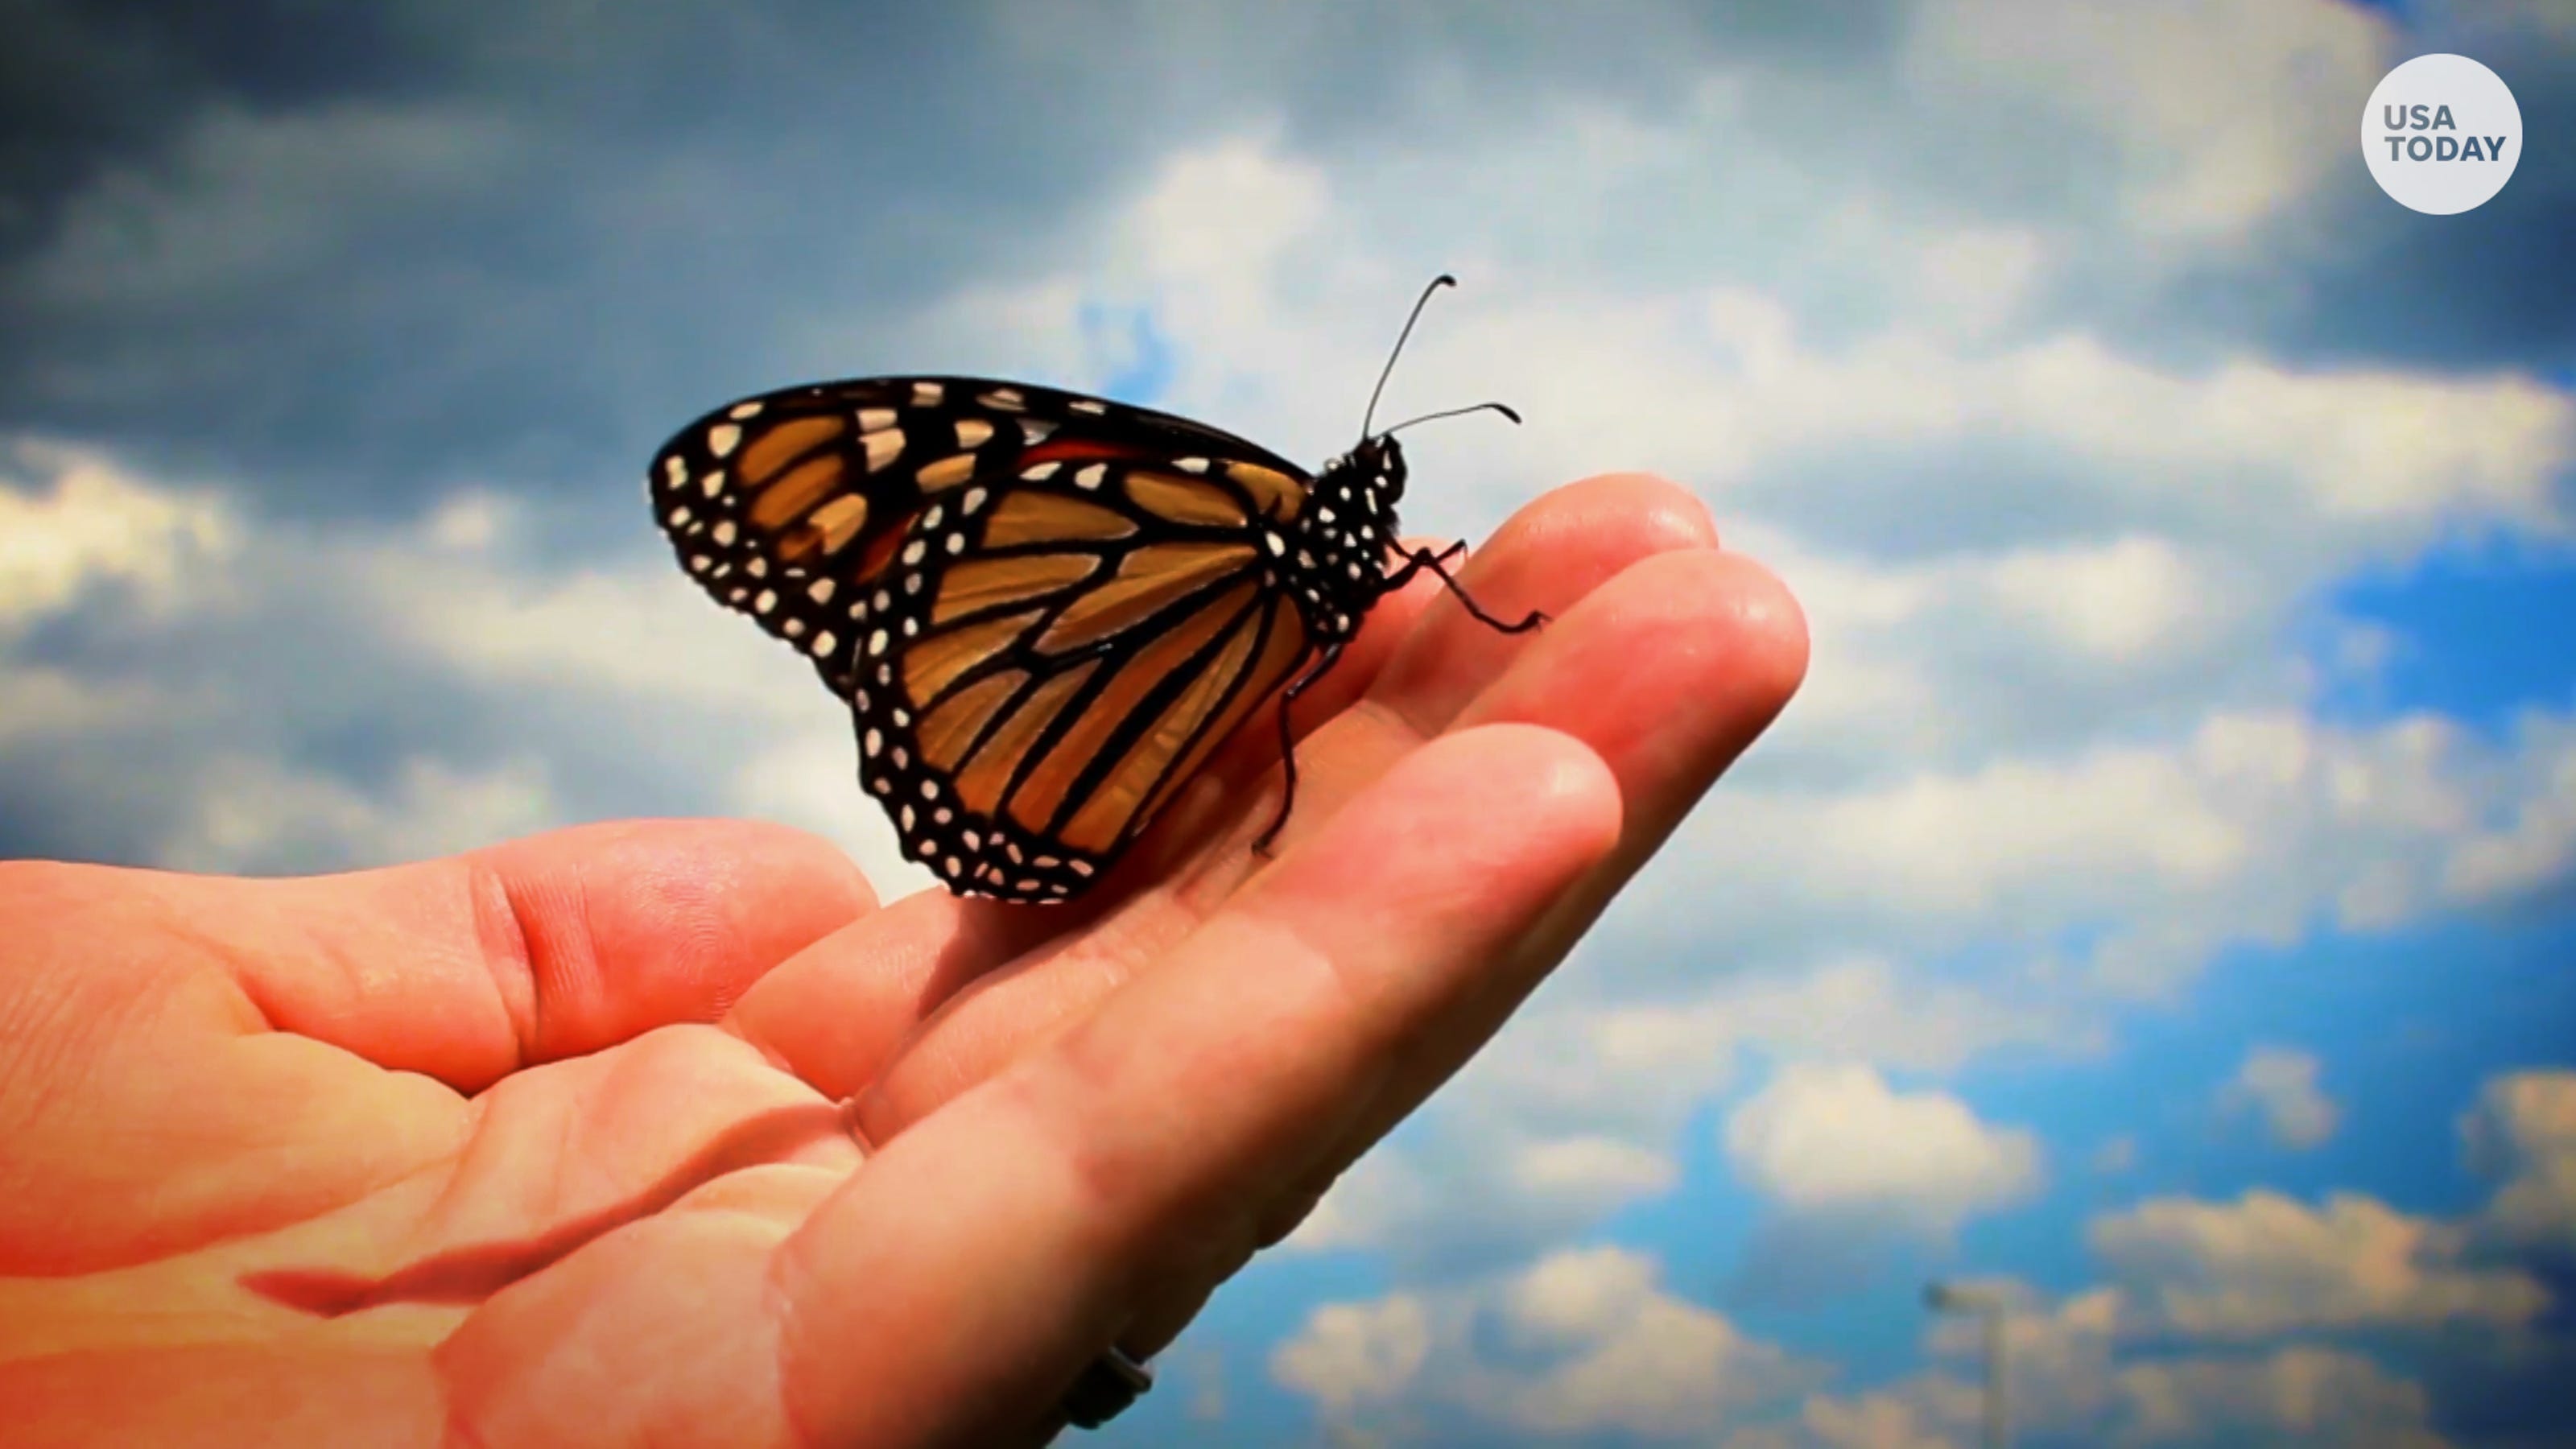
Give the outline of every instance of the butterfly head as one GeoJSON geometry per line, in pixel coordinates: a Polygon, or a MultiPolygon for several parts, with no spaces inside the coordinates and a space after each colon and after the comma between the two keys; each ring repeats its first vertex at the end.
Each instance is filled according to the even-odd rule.
{"type": "Polygon", "coordinates": [[[1350,471],[1354,487],[1378,497],[1387,506],[1402,500],[1408,470],[1401,446],[1391,434],[1382,434],[1361,441],[1340,463],[1350,471]]]}

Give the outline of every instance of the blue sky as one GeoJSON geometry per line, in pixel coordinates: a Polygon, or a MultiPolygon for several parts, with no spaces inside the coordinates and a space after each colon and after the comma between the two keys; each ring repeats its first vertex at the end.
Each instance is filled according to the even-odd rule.
{"type": "Polygon", "coordinates": [[[0,90],[0,851],[225,871],[307,871],[418,857],[576,820],[666,812],[763,815],[830,834],[894,891],[921,886],[850,780],[847,722],[804,668],[705,605],[671,568],[640,499],[640,465],[676,422],[759,387],[887,371],[1017,374],[1183,410],[1317,460],[1346,437],[1400,310],[1434,271],[1463,277],[1414,340],[1390,409],[1506,397],[1529,426],[1422,434],[1407,522],[1473,537],[1555,482],[1624,467],[1676,477],[1801,594],[1817,639],[1810,688],[1498,1043],[1214,1301],[1107,1443],[1715,1445],[1730,1449],[1932,1449],[1976,1443],[1974,1346],[1922,1307],[1927,1277],[1975,1279],[2008,1300],[2023,1444],[2541,1446],[2576,1407],[2576,667],[2559,637],[2576,610],[2576,152],[2576,28],[2546,2],[2093,4],[1875,0],[1826,5],[1230,5],[660,6],[607,23],[582,3],[105,8],[26,0],[0,90]],[[2515,89],[2530,150],[2493,202],[2452,218],[2403,211],[2369,181],[2354,123],[2387,68],[2437,49],[2484,59],[2515,89]]]}

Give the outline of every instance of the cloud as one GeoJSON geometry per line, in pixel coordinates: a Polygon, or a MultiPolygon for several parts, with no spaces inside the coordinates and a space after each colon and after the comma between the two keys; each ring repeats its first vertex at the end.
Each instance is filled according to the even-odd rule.
{"type": "Polygon", "coordinates": [[[2175,744],[2101,743],[1854,786],[1744,783],[1684,830],[1692,871],[1649,877],[1667,912],[1698,878],[1729,881],[1729,891],[1704,908],[1701,929],[1870,942],[1910,935],[1920,951],[1959,948],[2009,919],[2023,936],[2093,935],[2081,966],[2106,997],[2163,996],[2191,979],[2221,941],[2295,942],[2325,913],[2347,931],[2385,931],[2440,910],[2519,899],[2564,876],[2576,854],[2558,779],[2576,759],[2576,730],[2563,715],[2530,713],[2497,743],[2435,715],[2416,715],[2373,726],[2331,726],[2292,710],[2214,709],[2175,744]]]}
{"type": "Polygon", "coordinates": [[[1597,947],[1586,946],[1566,969],[1575,992],[1541,999],[1442,1093],[1432,1118],[1363,1158],[1289,1241],[1292,1250],[1388,1247],[1449,1263],[1505,1260],[1630,1202],[1659,1195],[1675,1181],[1677,1138],[1695,1105],[1734,1082],[1741,1059],[1863,1058],[1914,1071],[1951,1070],[1978,1053],[2016,1045],[2038,1050],[2082,1049],[2087,1039],[2045,1005],[2010,1003],[1948,983],[1908,979],[1884,959],[1836,959],[1805,970],[1723,977],[1678,999],[1637,998],[1624,989],[1601,1001],[1578,994],[1597,947]]]}
{"type": "Polygon", "coordinates": [[[233,757],[207,760],[189,783],[192,798],[155,850],[155,863],[174,869],[249,874],[291,873],[320,861],[351,860],[403,861],[443,856],[538,831],[565,819],[539,765],[525,760],[486,773],[466,774],[435,758],[406,759],[382,787],[371,791],[321,771],[295,772],[263,759],[233,757]]]}
{"type": "MultiPolygon", "coordinates": [[[[2098,1289],[2048,1304],[2021,1283],[1985,1284],[2015,1304],[2007,1325],[2009,1421],[2014,1433],[2037,1442],[2140,1446],[2225,1446],[2252,1443],[2314,1449],[2437,1449],[2448,1442],[2433,1426],[2434,1404],[2424,1385],[2350,1349],[2291,1343],[2247,1352],[2184,1352],[2124,1361],[2114,1353],[2121,1308],[2118,1290],[2098,1289]]],[[[1984,1440],[1983,1344],[1978,1324],[1948,1317],[1928,1334],[1936,1367],[1870,1388],[1843,1393],[1816,1392],[1766,1418],[1744,1421],[1708,1441],[1730,1449],[1970,1449],[1984,1440]]]]}
{"type": "Polygon", "coordinates": [[[1727,1117],[1722,1140],[1739,1177],[1790,1212],[1856,1216],[1945,1237],[1969,1217],[2019,1201],[2037,1190],[2041,1180],[2039,1144],[2026,1130],[1990,1127],[1957,1097],[1941,1092],[1896,1093],[1869,1067],[1792,1064],[1727,1117]]]}
{"type": "Polygon", "coordinates": [[[2143,1321],[2191,1337],[2250,1338],[2305,1329],[2428,1328],[2451,1324],[2508,1330],[2532,1323],[2549,1304],[2543,1284],[2517,1269],[2474,1266],[2462,1260],[2463,1236],[2446,1224],[2405,1214],[2366,1194],[2337,1193],[2315,1208],[2269,1190],[2253,1188],[2231,1203],[2167,1196],[2093,1219],[2087,1241],[2134,1301],[2143,1321]]]}
{"type": "MultiPolygon", "coordinates": [[[[2315,1207],[2258,1188],[2231,1202],[2164,1196],[2095,1217],[2087,1236],[2110,1281],[2054,1300],[2011,1278],[1973,1284],[2004,1302],[2015,1422],[2033,1432],[2104,1444],[2394,1444],[2517,1443],[2565,1418],[2567,1342],[2555,1330],[2552,1262],[2560,1250],[2546,1207],[2563,1071],[2498,1074],[2460,1124],[2473,1165],[2499,1179],[2485,1207],[2454,1221],[2406,1214],[2362,1193],[2337,1193],[2315,1207]]],[[[1933,1369],[1860,1393],[1811,1397],[1788,1444],[1974,1443],[1983,1346],[1979,1322],[1944,1315],[1925,1334],[1933,1369]]]]}
{"type": "Polygon", "coordinates": [[[1820,1367],[1744,1334],[1723,1315],[1666,1293],[1654,1258],[1622,1248],[1604,1247],[1555,1252],[1515,1272],[1428,1297],[1401,1293],[1368,1302],[1323,1305],[1271,1357],[1273,1380],[1315,1400],[1331,1418],[1366,1428],[1372,1413],[1437,1405],[1499,1431],[1541,1438],[1621,1433],[1654,1439],[1704,1435],[1773,1407],[1818,1381],[1820,1367]]]}
{"type": "Polygon", "coordinates": [[[2254,1359],[2193,1358],[2125,1366],[2115,1376],[2118,1406],[2109,1442],[2125,1445],[2227,1445],[2247,1442],[2248,1433],[2262,1434],[2262,1442],[2353,1449],[2437,1449],[2449,1442],[2430,1427],[2430,1403],[2422,1385],[2392,1374],[2369,1358],[2352,1352],[2292,1346],[2254,1359]]]}
{"type": "MultiPolygon", "coordinates": [[[[895,17],[786,0],[759,9],[685,2],[606,26],[574,0],[523,7],[398,3],[327,20],[265,4],[213,28],[147,8],[110,26],[55,0],[32,0],[16,29],[29,77],[112,54],[115,68],[76,70],[90,88],[48,109],[87,117],[43,132],[66,153],[0,169],[0,327],[0,425],[113,440],[153,462],[218,459],[268,506],[312,517],[399,516],[459,484],[496,481],[606,520],[631,504],[593,484],[634,472],[665,430],[724,396],[799,379],[963,362],[925,356],[916,303],[974,279],[1025,271],[1045,251],[1028,240],[1079,228],[1095,194],[1169,139],[1163,96],[1117,71],[1002,45],[989,4],[895,17]],[[934,145],[851,147],[847,138],[901,130],[939,138],[934,145]],[[686,92],[690,106],[607,100],[686,92]],[[997,114],[995,96],[1049,97],[997,114]]],[[[987,366],[1016,360],[988,342],[987,366]]]]}
{"type": "Polygon", "coordinates": [[[531,555],[529,512],[476,491],[452,495],[414,520],[363,529],[322,530],[248,518],[221,495],[163,484],[96,450],[18,443],[1,485],[0,613],[0,797],[13,851],[215,871],[324,871],[442,854],[571,821],[625,814],[750,813],[818,829],[841,840],[890,894],[924,879],[897,856],[889,828],[856,789],[817,791],[814,779],[851,779],[855,758],[845,719],[802,664],[703,603],[662,557],[646,554],[618,568],[555,570],[531,555]]]}
{"type": "MultiPolygon", "coordinates": [[[[2252,1443],[2332,1449],[2435,1449],[2446,1442],[2431,1426],[2433,1404],[2423,1385],[2347,1349],[2291,1344],[2244,1353],[2190,1352],[2123,1361],[2114,1352],[2123,1312],[2119,1290],[2096,1289],[2049,1304],[2018,1283],[1989,1285],[2016,1304],[2006,1326],[2011,1423],[2016,1433],[2058,1442],[2128,1446],[2223,1446],[2252,1443]]],[[[1983,1407],[1981,1330],[1965,1320],[1944,1319],[1932,1330],[1930,1346],[1943,1365],[1864,1393],[1810,1396],[1783,1443],[1820,1449],[1968,1449],[1982,1440],[1983,1407]]]]}
{"type": "Polygon", "coordinates": [[[2313,1053],[2284,1047],[2251,1048],[2232,1079],[2219,1091],[2221,1105],[2232,1111],[2252,1110],[2260,1115],[2275,1143],[2293,1150],[2311,1150],[2334,1135],[2340,1115],[2338,1105],[2317,1085],[2321,1064],[2313,1053]]]}
{"type": "Polygon", "coordinates": [[[1530,1143],[1518,1153],[1510,1170],[1522,1186],[1536,1192],[1594,1192],[1614,1203],[1634,1198],[1657,1195],[1673,1186],[1679,1175],[1678,1165],[1666,1156],[1606,1137],[1582,1136],[1530,1143]]]}
{"type": "Polygon", "coordinates": [[[2576,1071],[2532,1070],[2499,1075],[2486,1083],[2476,1106],[2460,1120],[2472,1165],[2500,1181],[2494,1193],[2471,1227],[2484,1244],[2546,1255],[2561,1262],[2576,1260],[2576,1071]]]}
{"type": "MultiPolygon", "coordinates": [[[[2371,355],[2444,371],[2508,361],[2538,370],[2563,369],[2575,356],[2564,324],[2576,286],[2550,259],[2548,239],[2565,233],[2576,210],[2576,156],[2542,147],[2528,150],[2505,191],[2454,227],[2418,227],[2355,168],[2342,172],[2297,222],[2295,245],[2248,253],[2235,268],[2201,268],[2187,285],[2166,292],[2169,320],[2227,337],[2253,336],[2281,352],[2328,357],[2371,355]]],[[[2382,70],[2411,55],[2446,52],[2485,58],[2507,77],[2525,113],[2526,135],[2557,125],[2576,86],[2576,38],[2549,3],[2431,1],[2408,5],[2382,70]]],[[[2367,82],[2321,114],[2357,114],[2369,89],[2367,82]]]]}
{"type": "Polygon", "coordinates": [[[222,560],[236,546],[242,528],[231,510],[214,495],[143,486],[87,452],[20,438],[0,459],[0,636],[73,605],[94,587],[119,586],[133,590],[146,608],[166,610],[181,570],[222,560]]]}
{"type": "Polygon", "coordinates": [[[2383,70],[2388,32],[2359,7],[2310,3],[2179,11],[2099,3],[2011,6],[1943,0],[1921,7],[1913,43],[1913,65],[1991,106],[2019,95],[2097,129],[2120,159],[2119,210],[2145,237],[2225,242],[2247,239],[2261,224],[2300,207],[2350,149],[2347,119],[2383,70]],[[2008,15],[2017,43],[2004,48],[1989,43],[1991,28],[2008,15]]]}
{"type": "Polygon", "coordinates": [[[1632,1091],[1642,1080],[1688,1069],[1693,1062],[1731,1065],[1734,1054],[1747,1051],[1794,1059],[1831,1057],[1917,1072],[1947,1072],[1974,1058],[2009,1049],[2079,1050],[2092,1044],[2082,1026],[2044,1000],[2017,1000],[1927,973],[1906,970],[1888,956],[1856,954],[1814,962],[1791,972],[1728,974],[1680,1001],[1610,1005],[1576,1023],[1582,1041],[1570,1056],[1557,1057],[1582,1075],[1612,1074],[1614,1093],[1632,1091]]]}
{"type": "Polygon", "coordinates": [[[1399,1293],[1373,1302],[1324,1304],[1311,1312],[1298,1336],[1280,1345],[1270,1360],[1273,1380],[1316,1401],[1329,1414],[1345,1414],[1358,1407],[1388,1402],[1407,1390],[1421,1370],[1432,1348],[1429,1310],[1419,1297],[1399,1293]]]}
{"type": "Polygon", "coordinates": [[[1955,1379],[1926,1377],[1896,1392],[1865,1393],[1844,1398],[1817,1395],[1804,1405],[1796,1433],[1781,1432],[1779,1442],[1785,1446],[1811,1444],[1821,1449],[1965,1449],[1981,1430],[1979,1387],[1955,1379]]]}
{"type": "Polygon", "coordinates": [[[2509,902],[2543,896],[2564,881],[2576,863],[2576,750],[2567,749],[2568,721],[2544,716],[2530,716],[2521,726],[2528,735],[2545,742],[2544,752],[2527,761],[2519,783],[2526,792],[2524,806],[2508,820],[2460,844],[2443,865],[2439,888],[2445,895],[2462,900],[2509,902]]]}
{"type": "Polygon", "coordinates": [[[1587,1000],[1582,985],[1601,948],[1587,945],[1566,968],[1568,991],[1537,1002],[1443,1092],[1431,1119],[1373,1151],[1345,1176],[1287,1244],[1293,1251],[1376,1246],[1442,1265],[1505,1260],[1673,1185],[1679,1134],[1698,1105],[1734,1084],[1743,1058],[1765,1061],[1860,1061],[1915,1072],[1949,1071],[1980,1054],[2010,1049],[2052,1053],[2088,1051],[2095,1038],[2054,1006],[1906,975],[1885,958],[1839,958],[1797,970],[1723,976],[1676,999],[1656,999],[1622,983],[1587,1000]]]}

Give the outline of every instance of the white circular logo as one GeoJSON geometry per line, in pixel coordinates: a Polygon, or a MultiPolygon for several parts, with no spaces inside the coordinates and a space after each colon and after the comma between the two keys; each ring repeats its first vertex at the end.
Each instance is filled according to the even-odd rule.
{"type": "Polygon", "coordinates": [[[2453,54],[2429,54],[2409,60],[2389,72],[2373,91],[2361,122],[2361,148],[2372,176],[2389,196],[2418,213],[2454,215],[2481,205],[2500,191],[2515,169],[2521,153],[2522,123],[2518,105],[2504,81],[2479,61],[2453,54]]]}

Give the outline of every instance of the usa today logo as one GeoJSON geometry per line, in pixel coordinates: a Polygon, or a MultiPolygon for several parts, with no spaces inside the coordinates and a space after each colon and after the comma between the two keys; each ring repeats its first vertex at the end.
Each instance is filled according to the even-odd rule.
{"type": "Polygon", "coordinates": [[[2522,123],[2517,103],[2501,78],[2478,61],[2454,54],[2431,54],[2409,60],[2386,74],[2372,94],[2362,120],[2360,144],[2373,179],[2396,201],[2418,212],[2445,216],[2473,209],[2496,195],[2513,173],[2521,151],[2522,123]]]}

